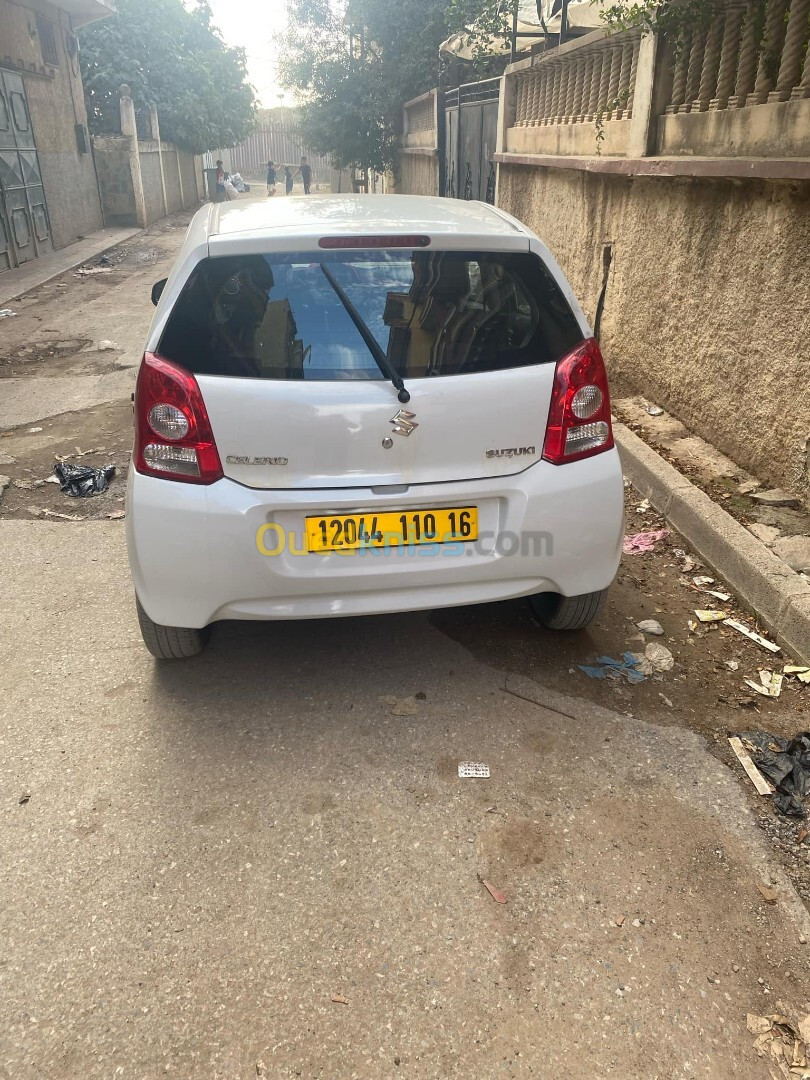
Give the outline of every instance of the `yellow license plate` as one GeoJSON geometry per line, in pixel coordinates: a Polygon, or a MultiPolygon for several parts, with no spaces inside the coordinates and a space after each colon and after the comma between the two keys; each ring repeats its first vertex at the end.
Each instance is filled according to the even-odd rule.
{"type": "Polygon", "coordinates": [[[419,511],[397,511],[374,514],[368,513],[308,517],[305,520],[308,552],[344,551],[365,548],[476,541],[478,537],[477,507],[462,507],[419,511]]]}

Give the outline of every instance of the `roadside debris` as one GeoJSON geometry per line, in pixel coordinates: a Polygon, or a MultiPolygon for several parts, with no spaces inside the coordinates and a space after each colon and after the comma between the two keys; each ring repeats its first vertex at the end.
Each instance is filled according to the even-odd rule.
{"type": "Polygon", "coordinates": [[[781,647],[768,640],[756,632],[751,630],[743,624],[736,620],[726,618],[724,625],[731,627],[751,640],[774,653],[781,652],[781,647]]]}
{"type": "Polygon", "coordinates": [[[645,633],[657,636],[662,636],[664,633],[664,629],[658,621],[653,619],[647,619],[636,623],[638,629],[645,633]]]}
{"type": "Polygon", "coordinates": [[[418,707],[414,699],[410,698],[400,698],[393,696],[380,696],[380,702],[387,707],[391,715],[401,717],[411,717],[418,715],[418,707]]]}
{"type": "Polygon", "coordinates": [[[110,464],[97,469],[86,465],[71,465],[59,462],[54,468],[54,472],[59,479],[61,491],[73,497],[89,497],[107,490],[109,480],[115,475],[115,466],[110,464]]]}
{"type": "Polygon", "coordinates": [[[348,999],[342,995],[338,994],[334,994],[330,996],[332,1002],[344,1005],[348,1005],[348,999]]]}
{"type": "Polygon", "coordinates": [[[42,431],[44,429],[40,426],[36,426],[28,429],[29,434],[30,433],[37,433],[42,431]]]}
{"type": "Polygon", "coordinates": [[[8,308],[3,308],[5,309],[0,309],[0,318],[14,317],[17,313],[8,308]]]}
{"type": "Polygon", "coordinates": [[[746,731],[739,736],[743,746],[762,775],[775,786],[774,804],[779,811],[789,817],[802,818],[806,816],[803,799],[810,780],[810,732],[802,732],[792,739],[776,736],[766,731],[746,731]]]}
{"type": "Polygon", "coordinates": [[[763,796],[769,796],[773,794],[773,788],[758,769],[745,749],[739,737],[733,736],[727,740],[749,778],[754,785],[758,793],[763,796]]]}
{"type": "Polygon", "coordinates": [[[724,621],[727,617],[726,613],[718,610],[704,609],[695,609],[695,614],[701,623],[710,623],[724,621]]]}
{"type": "Polygon", "coordinates": [[[692,580],[695,585],[701,588],[714,584],[714,579],[712,577],[703,575],[694,576],[692,580]]]}
{"type": "Polygon", "coordinates": [[[110,340],[104,339],[99,342],[97,347],[98,351],[104,351],[117,350],[120,346],[115,342],[110,340]]]}
{"type": "Polygon", "coordinates": [[[595,665],[578,665],[579,669],[591,678],[603,680],[608,678],[618,679],[624,676],[630,684],[634,684],[644,681],[644,674],[638,669],[639,655],[628,651],[622,654],[621,662],[609,656],[596,657],[595,665]]]}
{"type": "Polygon", "coordinates": [[[111,273],[113,268],[109,265],[99,265],[94,267],[81,267],[74,272],[74,276],[81,278],[94,275],[111,273]]]}
{"type": "Polygon", "coordinates": [[[490,769],[487,764],[479,762],[464,761],[458,763],[458,776],[461,778],[490,778],[490,769]]]}
{"type": "Polygon", "coordinates": [[[625,915],[617,915],[614,921],[617,927],[622,927],[625,921],[625,915]]]}
{"type": "Polygon", "coordinates": [[[670,533],[670,529],[664,529],[642,532],[629,536],[625,536],[623,544],[623,552],[626,554],[638,554],[653,551],[657,542],[667,537],[670,533]]]}
{"type": "Polygon", "coordinates": [[[760,682],[759,684],[748,678],[744,679],[745,684],[762,696],[773,698],[778,698],[781,692],[783,678],[783,674],[771,672],[770,670],[759,670],[760,682]]]}
{"type": "MultiPolygon", "coordinates": [[[[749,1032],[757,1037],[753,1045],[759,1056],[765,1058],[779,1070],[779,1074],[787,1079],[806,1080],[810,1075],[808,1068],[808,1043],[810,1039],[810,1015],[801,1019],[790,1017],[783,1011],[765,1016],[747,1013],[746,1025],[749,1032]]],[[[773,1069],[768,1068],[772,1078],[778,1075],[773,1069]]],[[[786,1008],[777,1002],[777,1007],[786,1008]]]]}
{"type": "Polygon", "coordinates": [[[643,674],[648,675],[671,670],[674,665],[674,657],[669,649],[657,642],[651,642],[646,647],[644,655],[632,654],[638,658],[637,663],[638,670],[643,674]]]}
{"type": "Polygon", "coordinates": [[[646,411],[650,416],[658,416],[663,415],[664,409],[656,405],[652,404],[647,406],[646,411]]]}
{"type": "Polygon", "coordinates": [[[105,515],[107,519],[112,520],[119,520],[125,518],[125,510],[120,509],[111,512],[105,515]]]}
{"type": "Polygon", "coordinates": [[[806,685],[810,685],[810,666],[796,665],[787,664],[783,668],[784,675],[795,675],[798,681],[806,685]]]}
{"type": "Polygon", "coordinates": [[[706,591],[708,595],[723,602],[729,602],[731,599],[731,595],[726,593],[721,592],[707,589],[706,591]]]}
{"type": "Polygon", "coordinates": [[[732,671],[737,671],[739,668],[739,662],[735,660],[728,660],[724,662],[726,667],[727,667],[732,671]]]}
{"type": "Polygon", "coordinates": [[[639,504],[636,508],[636,513],[642,514],[647,512],[651,509],[651,504],[649,498],[644,498],[639,504]]]}
{"type": "Polygon", "coordinates": [[[41,518],[43,517],[75,522],[83,520],[79,515],[73,515],[56,512],[49,509],[35,506],[30,506],[26,509],[34,517],[41,518]]]}
{"type": "Polygon", "coordinates": [[[507,903],[507,898],[499,889],[479,874],[478,878],[480,882],[487,890],[495,902],[499,904],[503,904],[507,903]]]}

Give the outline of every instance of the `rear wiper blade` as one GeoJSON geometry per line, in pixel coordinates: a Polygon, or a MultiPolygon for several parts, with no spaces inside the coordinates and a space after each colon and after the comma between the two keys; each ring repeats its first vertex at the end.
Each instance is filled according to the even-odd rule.
{"type": "Polygon", "coordinates": [[[380,370],[391,382],[398,391],[398,400],[404,404],[410,400],[410,395],[405,386],[403,381],[380,346],[373,334],[342,287],[325,264],[319,263],[320,267],[324,275],[352,320],[380,370]]]}

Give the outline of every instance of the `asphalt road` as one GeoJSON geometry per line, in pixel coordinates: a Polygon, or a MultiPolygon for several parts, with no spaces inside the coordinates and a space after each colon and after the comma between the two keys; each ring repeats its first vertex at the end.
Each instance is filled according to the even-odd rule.
{"type": "MultiPolygon", "coordinates": [[[[23,509],[0,518],[0,809],[2,940],[0,944],[0,1076],[14,1080],[301,1077],[515,1077],[764,1078],[772,1075],[746,1027],[746,1014],[810,1010],[807,912],[757,829],[748,791],[702,733],[691,730],[677,680],[692,659],[681,655],[670,682],[595,701],[589,679],[572,677],[552,636],[532,626],[520,605],[314,623],[218,625],[208,653],[185,663],[158,666],[143,649],[134,615],[121,522],[99,519],[72,521],[27,519],[23,509]],[[465,759],[489,764],[490,779],[459,779],[456,766],[465,759]]],[[[26,375],[0,381],[6,407],[39,400],[44,432],[15,431],[0,447],[35,459],[69,428],[81,439],[100,413],[125,441],[125,400],[116,381],[83,413],[50,413],[26,375]]],[[[104,331],[104,317],[164,272],[181,234],[158,237],[156,260],[121,279],[118,297],[68,283],[63,331],[94,342],[104,331]]],[[[135,302],[115,329],[120,349],[112,377],[130,377],[151,309],[135,302]]],[[[639,617],[639,592],[624,582],[614,596],[609,628],[574,637],[569,652],[590,653],[600,633],[627,636],[627,621],[639,617]]],[[[83,346],[65,353],[72,388],[98,375],[83,346]]],[[[39,297],[24,310],[52,324],[52,302],[39,297]]],[[[26,500],[57,497],[50,487],[21,493],[26,500]]]]}

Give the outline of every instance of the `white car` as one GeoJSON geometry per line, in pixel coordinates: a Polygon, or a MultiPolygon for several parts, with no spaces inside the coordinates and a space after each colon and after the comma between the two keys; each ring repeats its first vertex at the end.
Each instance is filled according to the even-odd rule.
{"type": "Polygon", "coordinates": [[[612,433],[606,372],[599,348],[569,286],[546,246],[522,224],[489,204],[425,197],[344,195],[204,207],[194,218],[171,275],[152,289],[157,308],[139,373],[135,398],[135,445],[128,483],[127,540],[140,624],[147,648],[159,659],[189,657],[203,648],[210,624],[224,619],[285,620],[402,612],[527,596],[539,621],[554,629],[581,629],[596,616],[618,567],[623,533],[623,483],[612,433]]]}

